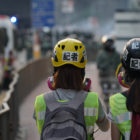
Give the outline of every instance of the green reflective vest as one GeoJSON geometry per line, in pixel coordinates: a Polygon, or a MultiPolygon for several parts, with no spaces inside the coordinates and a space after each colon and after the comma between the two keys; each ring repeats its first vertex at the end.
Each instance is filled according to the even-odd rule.
{"type": "MultiPolygon", "coordinates": [[[[88,140],[92,140],[92,134],[94,130],[94,125],[96,121],[98,118],[98,111],[99,105],[98,98],[98,94],[93,92],[89,92],[84,102],[84,116],[87,130],[88,136],[88,140]]],[[[40,94],[42,95],[37,96],[35,102],[35,113],[37,125],[38,130],[41,135],[41,131],[44,123],[45,118],[46,104],[44,98],[44,94],[40,94]]]]}
{"type": "MultiPolygon", "coordinates": [[[[120,132],[125,138],[125,140],[129,140],[130,139],[131,125],[131,113],[127,110],[126,103],[126,97],[120,93],[118,93],[110,97],[109,101],[110,105],[110,110],[112,114],[113,120],[120,132]]],[[[122,139],[122,135],[121,138],[119,139],[122,139]]]]}

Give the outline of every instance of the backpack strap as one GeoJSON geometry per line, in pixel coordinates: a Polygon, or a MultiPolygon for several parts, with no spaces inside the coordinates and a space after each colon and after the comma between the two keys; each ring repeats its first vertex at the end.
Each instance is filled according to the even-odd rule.
{"type": "Polygon", "coordinates": [[[82,91],[81,93],[77,93],[73,99],[69,101],[65,102],[64,101],[62,102],[58,102],[55,97],[54,94],[54,92],[57,92],[55,91],[48,93],[44,95],[44,98],[48,108],[49,108],[50,111],[52,111],[61,106],[69,106],[74,109],[77,109],[80,105],[81,104],[83,103],[88,94],[86,93],[88,92],[82,91]]]}

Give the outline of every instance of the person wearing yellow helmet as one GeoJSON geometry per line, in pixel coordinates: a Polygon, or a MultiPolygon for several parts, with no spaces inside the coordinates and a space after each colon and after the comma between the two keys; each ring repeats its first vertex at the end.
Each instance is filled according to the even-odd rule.
{"type": "Polygon", "coordinates": [[[71,64],[79,68],[84,68],[86,64],[87,61],[86,52],[84,45],[79,40],[67,38],[67,39],[62,40],[58,42],[54,48],[54,53],[53,51],[54,56],[52,58],[52,63],[54,67],[59,67],[66,64],[71,64]]]}
{"type": "Polygon", "coordinates": [[[76,39],[67,38],[59,41],[54,47],[53,54],[51,59],[54,70],[52,88],[53,86],[53,91],[49,93],[45,93],[40,95],[36,97],[35,104],[35,118],[37,123],[37,127],[39,132],[41,136],[41,140],[53,139],[57,140],[58,139],[65,140],[63,139],[84,140],[93,140],[94,127],[95,122],[102,131],[107,131],[109,128],[109,122],[104,111],[101,103],[97,93],[93,92],[89,92],[85,91],[83,83],[85,75],[85,69],[87,61],[86,49],[82,42],[76,39]]]}

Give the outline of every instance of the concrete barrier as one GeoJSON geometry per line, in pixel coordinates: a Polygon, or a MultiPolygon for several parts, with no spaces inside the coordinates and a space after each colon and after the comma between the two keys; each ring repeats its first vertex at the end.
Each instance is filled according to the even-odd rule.
{"type": "Polygon", "coordinates": [[[0,110],[0,140],[14,140],[16,136],[18,130],[19,124],[19,107],[24,100],[29,94],[31,91],[32,90],[52,72],[52,67],[50,62],[50,58],[45,57],[31,62],[27,64],[19,70],[14,72],[14,76],[13,80],[10,85],[9,89],[7,92],[0,110]]]}

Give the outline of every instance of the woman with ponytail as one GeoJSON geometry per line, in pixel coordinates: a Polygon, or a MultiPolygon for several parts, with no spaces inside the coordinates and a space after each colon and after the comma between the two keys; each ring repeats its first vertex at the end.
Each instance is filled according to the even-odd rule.
{"type": "MultiPolygon", "coordinates": [[[[111,124],[111,136],[112,140],[140,140],[140,132],[139,134],[140,128],[140,38],[135,38],[128,41],[125,46],[121,58],[121,65],[123,69],[119,74],[117,69],[117,74],[119,81],[120,84],[128,88],[129,89],[122,93],[116,93],[115,95],[111,96],[109,101],[110,105],[110,110],[109,117],[112,123],[111,124]]],[[[119,68],[120,70],[120,65],[119,68]]]]}

